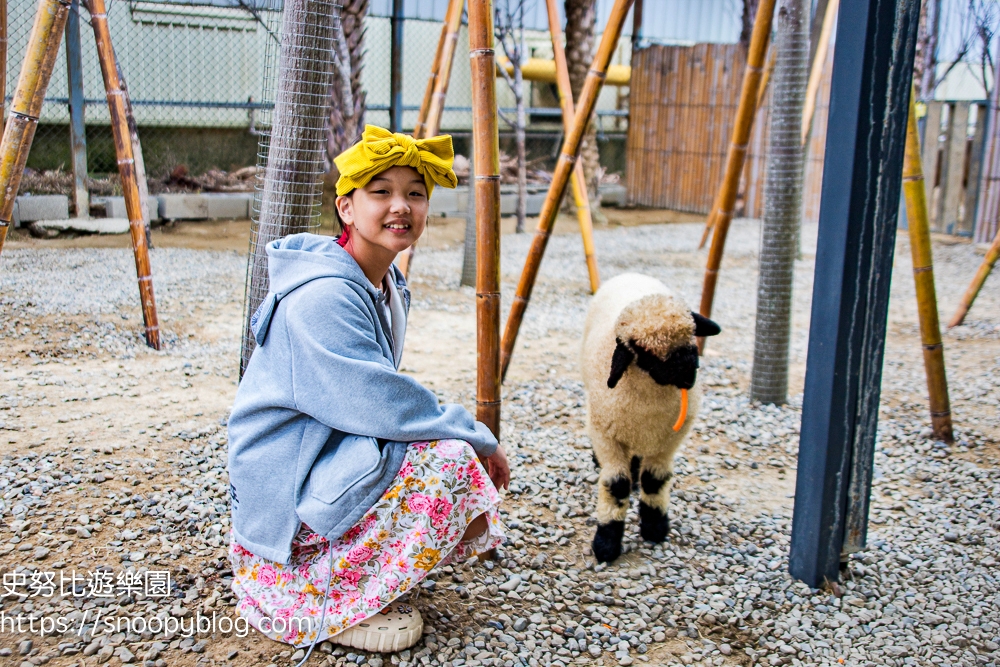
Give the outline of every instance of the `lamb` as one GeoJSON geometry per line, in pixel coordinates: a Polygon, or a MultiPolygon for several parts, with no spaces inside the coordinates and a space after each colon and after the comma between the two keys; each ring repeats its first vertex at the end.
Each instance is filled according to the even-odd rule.
{"type": "Polygon", "coordinates": [[[620,556],[630,492],[635,483],[640,487],[639,519],[641,537],[652,542],[661,543],[669,533],[668,507],[674,455],[690,431],[700,403],[700,389],[696,383],[698,351],[693,338],[717,335],[721,330],[715,322],[689,310],[662,282],[643,274],[622,274],[604,283],[591,302],[586,320],[581,353],[581,365],[587,399],[587,428],[601,472],[598,484],[597,525],[592,551],[599,562],[612,562],[620,556]]]}

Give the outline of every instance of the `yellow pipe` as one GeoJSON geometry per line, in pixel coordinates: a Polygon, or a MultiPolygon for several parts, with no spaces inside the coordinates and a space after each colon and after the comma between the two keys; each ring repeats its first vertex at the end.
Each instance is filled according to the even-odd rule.
{"type": "MultiPolygon", "coordinates": [[[[533,58],[529,58],[522,66],[522,75],[525,80],[548,83],[557,83],[556,61],[533,58]]],[[[605,85],[624,86],[630,86],[631,67],[624,65],[610,65],[605,80],[605,85]]],[[[508,59],[498,56],[497,61],[498,67],[502,66],[508,74],[513,75],[513,65],[508,59]]],[[[497,75],[502,76],[498,68],[497,75]]]]}

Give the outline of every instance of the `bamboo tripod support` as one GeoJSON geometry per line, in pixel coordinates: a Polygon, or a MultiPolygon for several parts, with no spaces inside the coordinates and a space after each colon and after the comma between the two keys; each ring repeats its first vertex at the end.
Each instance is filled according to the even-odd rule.
{"type": "MultiPolygon", "coordinates": [[[[726,166],[725,176],[716,199],[717,205],[714,209],[714,232],[708,258],[701,299],[700,314],[710,318],[718,275],[728,231],[733,215],[739,182],[743,169],[757,105],[758,96],[776,0],[761,0],[756,13],[738,109],[726,166]]],[[[705,339],[699,338],[699,351],[703,350],[705,339]]]]}
{"type": "Polygon", "coordinates": [[[7,0],[0,0],[0,125],[2,125],[5,112],[6,88],[7,66],[8,32],[8,4],[7,0]]]}
{"type": "Polygon", "coordinates": [[[723,179],[715,198],[699,245],[700,250],[721,220],[725,219],[726,233],[732,218],[756,113],[762,104],[767,84],[776,61],[776,52],[771,54],[771,59],[765,70],[765,62],[776,0],[762,0],[758,6],[751,38],[732,138],[723,179]]]}
{"type": "Polygon", "coordinates": [[[500,350],[500,193],[499,142],[495,78],[495,61],[492,1],[488,0],[469,0],[469,41],[472,82],[474,186],[477,240],[476,251],[477,386],[477,420],[483,422],[499,439],[501,402],[500,350]]]}
{"type": "Polygon", "coordinates": [[[127,112],[130,105],[125,96],[118,73],[118,67],[110,35],[104,0],[87,0],[106,92],[117,161],[129,222],[147,343],[151,347],[159,350],[161,346],[148,250],[148,242],[144,217],[148,214],[144,210],[137,178],[136,165],[127,112]]]}
{"type": "Polygon", "coordinates": [[[542,259],[562,200],[580,152],[581,140],[593,113],[613,53],[617,45],[627,15],[633,0],[615,0],[611,10],[606,28],[602,35],[598,49],[582,88],[571,127],[566,134],[552,180],[540,213],[538,224],[517,288],[501,344],[501,378],[506,375],[516,338],[535,283],[542,259]]]}
{"type": "MultiPolygon", "coordinates": [[[[577,162],[574,167],[571,183],[592,293],[596,293],[600,286],[600,278],[595,253],[592,216],[582,163],[577,162]]],[[[556,69],[557,86],[562,113],[564,132],[568,134],[571,128],[575,109],[563,42],[563,35],[555,0],[546,0],[548,19],[556,69]]]]}
{"type": "Polygon", "coordinates": [[[69,0],[40,0],[30,36],[21,71],[0,145],[0,252],[2,252],[7,233],[13,217],[13,210],[27,158],[36,129],[44,98],[59,49],[60,42],[68,16],[70,4],[69,0]]]}
{"type": "MultiPolygon", "coordinates": [[[[765,98],[770,79],[776,64],[776,57],[777,53],[775,49],[771,49],[770,57],[767,60],[767,64],[763,73],[761,79],[758,89],[755,114],[759,112],[765,98]]],[[[698,247],[699,251],[703,248],[707,241],[711,232],[715,225],[717,213],[720,205],[718,199],[719,193],[718,193],[706,221],[706,225],[698,247]]]]}
{"type": "Polygon", "coordinates": [[[808,81],[802,120],[802,144],[805,145],[811,133],[812,124],[817,102],[817,97],[827,56],[834,23],[838,8],[839,0],[829,0],[825,12],[808,81]]]}
{"type": "Polygon", "coordinates": [[[464,4],[464,0],[449,0],[446,10],[444,21],[427,86],[412,136],[417,139],[435,136],[440,128],[440,121],[450,80],[450,75],[456,49],[464,4]]]}
{"type": "MultiPolygon", "coordinates": [[[[440,124],[447,95],[461,21],[464,0],[449,0],[446,12],[444,24],[433,63],[431,73],[412,136],[416,139],[425,138],[438,135],[440,124]]],[[[398,255],[396,263],[405,278],[409,277],[409,271],[415,252],[415,244],[398,255]]]]}
{"type": "Polygon", "coordinates": [[[954,440],[949,398],[937,304],[926,196],[915,108],[915,89],[911,94],[906,140],[903,173],[903,186],[905,198],[922,344],[930,401],[930,409],[934,438],[948,442],[954,440]]]}
{"type": "Polygon", "coordinates": [[[1000,229],[998,229],[996,236],[987,251],[985,257],[976,274],[963,296],[959,306],[948,325],[949,328],[961,325],[986,280],[1000,257],[1000,229]]]}

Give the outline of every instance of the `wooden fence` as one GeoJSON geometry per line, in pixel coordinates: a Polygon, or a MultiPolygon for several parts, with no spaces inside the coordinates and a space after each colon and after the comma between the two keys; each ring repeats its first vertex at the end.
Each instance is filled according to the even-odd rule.
{"type": "Polygon", "coordinates": [[[637,205],[705,213],[711,208],[716,187],[721,178],[739,96],[740,84],[745,63],[745,50],[738,45],[720,44],[699,44],[691,47],[653,46],[639,50],[633,55],[630,91],[630,117],[626,148],[627,197],[629,202],[637,205]]]}
{"type": "MultiPolygon", "coordinates": [[[[738,103],[746,56],[745,49],[737,44],[699,44],[692,46],[649,46],[633,54],[629,130],[626,148],[626,185],[628,202],[633,205],[672,209],[707,214],[721,180],[738,103]]],[[[762,217],[770,102],[768,90],[756,116],[737,204],[737,215],[762,217]]],[[[804,196],[804,217],[814,220],[818,217],[832,58],[828,58],[821,82],[807,160],[804,196]]]]}
{"type": "Polygon", "coordinates": [[[1000,86],[995,85],[992,95],[990,117],[984,119],[987,134],[981,170],[982,170],[974,236],[975,241],[979,243],[991,243],[1000,228],[1000,86]]]}
{"type": "MultiPolygon", "coordinates": [[[[708,214],[721,179],[745,66],[745,50],[739,45],[701,44],[693,46],[650,46],[633,54],[629,130],[626,147],[626,191],[629,204],[708,214]]],[[[923,126],[923,163],[933,231],[972,236],[978,200],[986,132],[986,102],[936,101],[928,104],[923,126]]],[[[833,59],[832,46],[825,63],[807,152],[803,198],[803,219],[818,221],[833,59]]],[[[759,218],[763,216],[770,100],[768,91],[756,116],[735,215],[759,218]]],[[[984,200],[995,215],[979,225],[978,236],[993,238],[996,214],[1000,214],[1000,173],[996,174],[984,200]]],[[[1000,172],[1000,128],[992,129],[998,134],[996,163],[1000,172]]]]}
{"type": "Polygon", "coordinates": [[[923,121],[922,161],[924,171],[930,222],[932,231],[972,237],[980,185],[986,130],[986,102],[934,101],[927,104],[927,111],[923,121]]]}

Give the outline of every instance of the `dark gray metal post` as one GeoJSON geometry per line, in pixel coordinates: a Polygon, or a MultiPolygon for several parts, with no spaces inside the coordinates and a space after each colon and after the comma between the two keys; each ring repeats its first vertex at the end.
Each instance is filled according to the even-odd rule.
{"type": "Polygon", "coordinates": [[[635,0],[632,10],[633,14],[632,36],[631,43],[633,52],[641,48],[643,36],[642,32],[644,0],[635,0]]]}
{"type": "Polygon", "coordinates": [[[89,217],[89,194],[86,182],[87,174],[87,156],[85,122],[85,101],[83,81],[79,11],[79,0],[73,0],[66,25],[66,45],[70,123],[71,159],[74,178],[73,195],[73,203],[75,215],[82,218],[89,217]]]}
{"type": "Polygon", "coordinates": [[[402,132],[403,114],[403,48],[404,26],[404,0],[393,0],[391,23],[391,38],[390,109],[390,128],[392,132],[402,132]]]}
{"type": "Polygon", "coordinates": [[[865,543],[891,273],[900,193],[902,164],[920,0],[843,0],[840,8],[833,73],[824,172],[790,559],[790,573],[813,587],[838,579],[841,554],[861,549],[865,543]]]}

